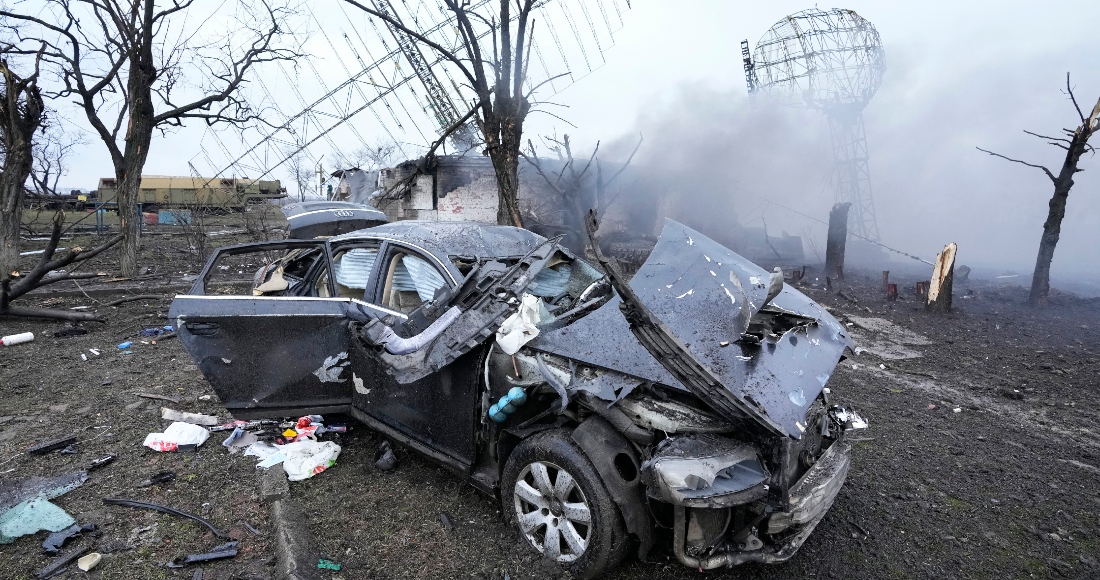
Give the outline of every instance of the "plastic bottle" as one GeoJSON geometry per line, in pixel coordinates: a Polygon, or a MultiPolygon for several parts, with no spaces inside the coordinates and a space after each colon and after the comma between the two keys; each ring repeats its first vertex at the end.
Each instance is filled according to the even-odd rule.
{"type": "Polygon", "coordinates": [[[526,401],[527,397],[523,389],[519,387],[512,387],[505,396],[501,397],[499,401],[490,407],[488,414],[491,419],[496,422],[503,422],[510,415],[515,412],[516,407],[523,405],[526,401]]]}
{"type": "Polygon", "coordinates": [[[23,333],[6,336],[0,339],[0,345],[9,346],[34,341],[34,335],[31,331],[23,333]]]}
{"type": "Polygon", "coordinates": [[[126,342],[120,343],[118,346],[119,349],[127,349],[131,347],[132,346],[132,342],[128,341],[126,342]]]}

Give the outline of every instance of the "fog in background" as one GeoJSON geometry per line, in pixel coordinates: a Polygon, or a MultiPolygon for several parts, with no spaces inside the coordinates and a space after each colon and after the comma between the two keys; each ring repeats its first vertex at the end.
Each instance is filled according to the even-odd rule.
{"type": "MultiPolygon", "coordinates": [[[[1058,169],[1063,152],[1021,132],[1024,128],[1049,135],[1080,122],[1063,93],[1066,71],[1071,71],[1082,108],[1090,108],[1100,94],[1100,67],[1094,42],[1100,3],[1085,0],[1036,3],[1021,0],[960,2],[943,0],[882,2],[863,0],[844,3],[875,24],[884,42],[887,68],[882,86],[865,111],[872,184],[882,242],[929,260],[949,241],[959,243],[959,263],[1030,275],[1053,185],[1041,171],[990,157],[973,149],[976,145],[1058,169]]],[[[831,157],[826,120],[817,112],[773,107],[763,95],[750,107],[741,68],[740,40],[747,37],[752,45],[782,16],[813,6],[811,2],[633,1],[603,66],[540,107],[556,116],[535,113],[528,119],[527,136],[569,133],[581,152],[602,141],[601,160],[623,161],[641,133],[646,139],[633,164],[640,174],[621,182],[638,190],[623,192],[619,203],[654,203],[641,192],[663,187],[674,216],[703,229],[720,227],[733,217],[752,228],[767,222],[769,233],[803,235],[823,246],[824,226],[778,206],[785,206],[824,220],[834,200],[828,185],[831,157]]],[[[1072,192],[1052,270],[1055,287],[1072,278],[1093,280],[1100,289],[1100,159],[1086,156],[1072,192]]],[[[145,174],[187,175],[206,130],[199,124],[155,138],[145,174]]],[[[90,187],[112,171],[104,149],[92,136],[62,184],[90,187]]],[[[322,70],[340,77],[336,63],[321,63],[322,70]]],[[[340,14],[322,8],[329,0],[314,1],[318,14],[340,14]]],[[[76,111],[66,110],[73,126],[84,123],[76,111]]],[[[815,257],[812,244],[806,243],[807,258],[815,257]]]]}

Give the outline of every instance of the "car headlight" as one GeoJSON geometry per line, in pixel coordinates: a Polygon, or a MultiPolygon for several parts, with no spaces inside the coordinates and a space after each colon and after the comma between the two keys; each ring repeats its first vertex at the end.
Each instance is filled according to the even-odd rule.
{"type": "Polygon", "coordinates": [[[748,444],[710,435],[695,435],[669,438],[662,442],[653,457],[642,465],[651,494],[667,502],[682,505],[701,503],[713,505],[717,498],[725,498],[733,505],[753,500],[766,494],[767,488],[763,483],[769,478],[767,470],[760,461],[756,448],[748,444]],[[743,494],[748,490],[754,490],[748,494],[743,494]]]}

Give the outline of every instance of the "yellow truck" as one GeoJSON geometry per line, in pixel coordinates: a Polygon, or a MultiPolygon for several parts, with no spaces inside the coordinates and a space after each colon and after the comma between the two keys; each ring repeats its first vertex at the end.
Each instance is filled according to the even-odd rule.
{"type": "MultiPolygon", "coordinates": [[[[269,200],[286,197],[286,191],[278,180],[258,180],[254,179],[154,176],[142,176],[137,201],[145,212],[166,208],[201,209],[212,211],[242,211],[246,205],[265,203],[269,200]]],[[[99,180],[97,202],[109,208],[116,208],[117,182],[116,178],[103,178],[99,180]]]]}

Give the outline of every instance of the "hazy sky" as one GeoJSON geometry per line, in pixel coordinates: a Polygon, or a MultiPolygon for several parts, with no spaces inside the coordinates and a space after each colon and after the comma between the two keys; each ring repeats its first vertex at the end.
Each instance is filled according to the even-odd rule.
{"type": "MultiPolygon", "coordinates": [[[[1027,270],[1033,261],[1052,186],[1040,171],[989,157],[973,149],[978,145],[1058,169],[1062,152],[1022,133],[1022,128],[1050,134],[1075,123],[1075,113],[1061,91],[1070,70],[1081,106],[1090,108],[1100,94],[1100,54],[1095,43],[1100,2],[948,1],[883,1],[846,3],[876,26],[884,43],[888,68],[881,88],[866,110],[872,182],[882,239],[886,243],[929,258],[948,241],[959,242],[959,261],[1027,270]]],[[[812,112],[748,107],[739,44],[746,37],[752,45],[782,16],[813,6],[787,1],[760,2],[634,0],[602,68],[552,98],[569,108],[549,108],[575,125],[575,129],[548,115],[531,116],[528,135],[569,132],[585,149],[601,138],[610,159],[628,149],[640,131],[647,138],[636,163],[669,164],[670,170],[700,173],[711,167],[729,179],[701,179],[702,195],[728,195],[740,216],[766,217],[769,227],[824,232],[818,225],[763,202],[767,199],[824,218],[834,199],[827,189],[829,150],[827,127],[821,115],[812,112]]],[[[1055,275],[1100,269],[1100,159],[1086,158],[1073,190],[1054,267],[1055,275]]],[[[186,175],[201,129],[181,131],[155,141],[145,173],[186,175]]],[[[76,162],[64,183],[86,187],[112,171],[101,146],[93,142],[76,162]]],[[[317,12],[331,13],[328,0],[311,0],[317,12]]]]}

